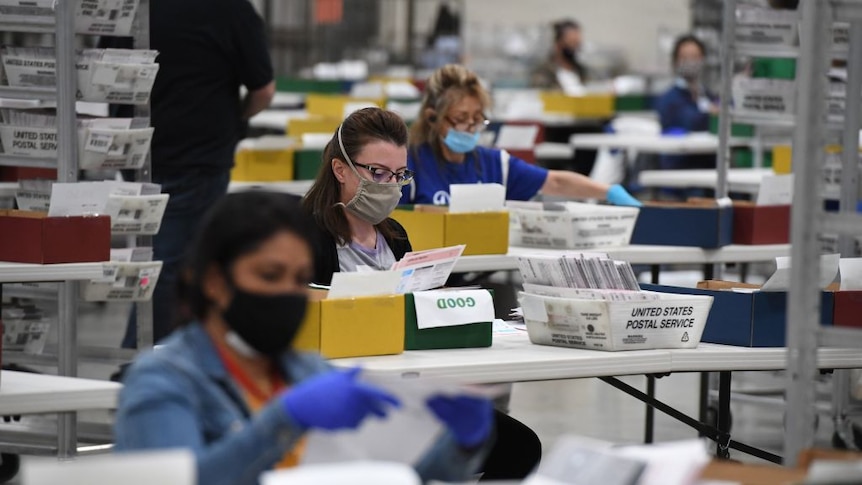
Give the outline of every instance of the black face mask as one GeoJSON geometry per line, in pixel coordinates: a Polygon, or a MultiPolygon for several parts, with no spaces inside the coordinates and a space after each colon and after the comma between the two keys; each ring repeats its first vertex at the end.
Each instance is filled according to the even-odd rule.
{"type": "Polygon", "coordinates": [[[299,330],[306,313],[308,298],[305,294],[291,293],[268,295],[246,292],[234,286],[232,299],[223,317],[229,327],[257,352],[270,357],[277,357],[289,348],[299,330]]]}
{"type": "Polygon", "coordinates": [[[577,51],[569,47],[563,47],[562,54],[566,60],[577,66],[578,65],[577,56],[577,51]]]}

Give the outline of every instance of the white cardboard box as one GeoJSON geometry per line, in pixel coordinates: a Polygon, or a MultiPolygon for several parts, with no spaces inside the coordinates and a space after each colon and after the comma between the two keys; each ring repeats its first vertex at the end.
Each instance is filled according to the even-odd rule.
{"type": "Polygon", "coordinates": [[[535,344],[608,351],[676,348],[696,348],[700,340],[714,298],[707,296],[660,294],[659,299],[652,301],[628,301],[582,300],[521,293],[520,298],[530,340],[535,344]]]}
{"type": "Polygon", "coordinates": [[[628,245],[640,210],[634,207],[624,207],[567,202],[557,206],[563,210],[535,210],[509,205],[510,219],[510,244],[528,247],[562,249],[590,250],[611,247],[618,247],[628,245]]]}

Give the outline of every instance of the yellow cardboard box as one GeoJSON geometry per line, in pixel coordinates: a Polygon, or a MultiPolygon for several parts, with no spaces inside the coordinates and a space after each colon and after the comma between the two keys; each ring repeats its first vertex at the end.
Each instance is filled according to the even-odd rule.
{"type": "MultiPolygon", "coordinates": [[[[778,145],[773,148],[773,158],[772,167],[774,172],[778,174],[788,174],[792,172],[792,150],[790,145],[778,145]]],[[[837,154],[842,152],[842,147],[838,145],[828,145],[825,150],[827,154],[837,154]]]]}
{"type": "Polygon", "coordinates": [[[405,227],[414,251],[466,244],[464,255],[499,254],[507,254],[509,244],[509,216],[507,211],[463,213],[450,214],[447,207],[426,205],[416,205],[410,208],[396,209],[391,216],[405,227]]]}
{"type": "Polygon", "coordinates": [[[265,182],[288,181],[294,178],[294,148],[266,149],[257,148],[247,149],[240,148],[235,154],[235,166],[231,174],[231,181],[265,182]]]}
{"type": "Polygon", "coordinates": [[[321,294],[314,294],[309,303],[307,313],[293,346],[296,350],[317,351],[327,358],[340,358],[398,354],[403,352],[405,337],[405,304],[403,295],[396,295],[343,299],[319,299],[321,294]]]}
{"type": "Polygon", "coordinates": [[[372,104],[382,108],[385,104],[385,99],[363,98],[358,98],[341,95],[313,94],[309,94],[306,98],[306,109],[309,115],[341,120],[349,113],[345,112],[348,105],[372,104]]]}
{"type": "Polygon", "coordinates": [[[286,130],[287,135],[299,139],[303,134],[312,133],[326,133],[330,134],[334,133],[343,118],[339,116],[338,118],[315,117],[294,119],[289,121],[286,130]]]}
{"type": "Polygon", "coordinates": [[[544,111],[547,113],[555,113],[579,116],[582,117],[596,117],[603,118],[613,116],[615,108],[614,103],[615,99],[613,95],[601,95],[569,96],[561,92],[556,92],[550,91],[541,93],[541,98],[544,104],[544,111]]]}

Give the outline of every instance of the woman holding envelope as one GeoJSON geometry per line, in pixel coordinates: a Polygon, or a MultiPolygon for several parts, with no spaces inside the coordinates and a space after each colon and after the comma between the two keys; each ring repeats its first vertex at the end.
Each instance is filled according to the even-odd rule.
{"type": "Polygon", "coordinates": [[[403,190],[402,203],[448,205],[450,197],[449,188],[450,184],[499,183],[505,187],[507,200],[529,200],[539,193],[572,198],[590,198],[603,199],[615,205],[640,206],[640,202],[629,194],[620,184],[609,186],[574,172],[544,169],[509,155],[506,151],[478,146],[480,135],[489,123],[486,113],[490,107],[490,97],[475,73],[460,65],[451,64],[436,70],[428,80],[419,116],[412,126],[407,168],[415,172],[416,176],[403,190]]]}
{"type": "MultiPolygon", "coordinates": [[[[313,282],[328,285],[335,271],[358,271],[363,266],[376,270],[387,270],[412,249],[404,227],[389,217],[400,201],[402,187],[413,180],[414,175],[407,165],[407,126],[398,114],[377,108],[366,108],[349,115],[338,128],[324,150],[324,162],[315,182],[303,201],[304,206],[313,216],[321,231],[313,282]]],[[[498,438],[481,469],[485,480],[522,479],[531,472],[541,458],[541,444],[534,432],[518,421],[496,410],[494,418],[498,438]]]]}
{"type": "MultiPolygon", "coordinates": [[[[226,196],[215,205],[202,223],[183,274],[181,299],[194,320],[175,331],[159,348],[139,357],[127,371],[120,397],[115,430],[117,451],[177,448],[192,449],[196,458],[199,485],[255,485],[261,473],[270,469],[295,466],[302,460],[305,433],[314,430],[343,430],[356,428],[369,417],[385,418],[400,401],[384,390],[361,381],[359,369],[335,370],[317,355],[295,351],[290,347],[305,315],[317,228],[295,200],[280,193],[246,192],[226,196]]],[[[461,481],[470,478],[479,468],[493,441],[492,406],[488,400],[465,396],[434,395],[426,400],[427,407],[445,426],[445,430],[414,468],[424,480],[461,481]]]]}

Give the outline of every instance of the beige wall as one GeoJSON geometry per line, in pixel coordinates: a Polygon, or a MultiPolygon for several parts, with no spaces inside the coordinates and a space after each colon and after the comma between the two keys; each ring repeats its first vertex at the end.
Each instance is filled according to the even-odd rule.
{"type": "MultiPolygon", "coordinates": [[[[615,47],[621,49],[629,65],[634,69],[649,70],[666,65],[664,59],[658,53],[658,33],[661,28],[673,34],[687,31],[690,27],[690,15],[689,0],[465,0],[465,27],[479,26],[516,26],[549,25],[553,20],[570,17],[578,20],[583,27],[585,39],[606,47],[615,47]]],[[[472,42],[468,31],[467,36],[468,42],[472,42]]]]}

